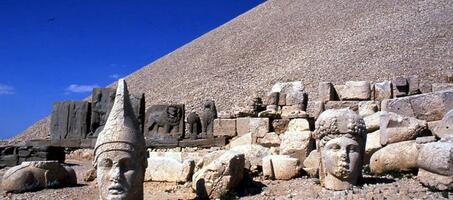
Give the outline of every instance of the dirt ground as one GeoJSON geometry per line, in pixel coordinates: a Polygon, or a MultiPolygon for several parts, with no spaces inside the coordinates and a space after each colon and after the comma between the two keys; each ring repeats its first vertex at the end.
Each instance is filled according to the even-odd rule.
{"type": "MultiPolygon", "coordinates": [[[[224,199],[265,200],[294,199],[396,199],[400,200],[411,199],[453,199],[453,192],[436,192],[424,187],[417,181],[415,177],[407,176],[403,178],[393,178],[389,176],[383,177],[375,177],[365,175],[363,181],[356,187],[351,190],[336,192],[324,189],[319,184],[319,179],[304,177],[286,181],[270,180],[263,180],[259,177],[251,178],[247,178],[241,186],[236,190],[224,195],[224,199]]],[[[88,183],[83,181],[84,174],[91,166],[91,161],[82,161],[70,160],[66,162],[73,167],[77,173],[79,185],[75,187],[71,187],[58,189],[47,189],[39,191],[20,194],[7,194],[1,191],[0,199],[11,200],[66,200],[87,199],[92,200],[98,198],[96,184],[95,182],[88,183]]],[[[161,200],[170,199],[196,199],[196,195],[192,191],[190,187],[190,183],[182,184],[154,182],[145,182],[144,199],[157,199],[161,200]]],[[[0,177],[2,177],[6,169],[0,170],[0,177]]]]}

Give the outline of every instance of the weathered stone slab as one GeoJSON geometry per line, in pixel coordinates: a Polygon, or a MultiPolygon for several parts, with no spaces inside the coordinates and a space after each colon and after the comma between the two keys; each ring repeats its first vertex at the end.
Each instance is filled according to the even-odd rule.
{"type": "Polygon", "coordinates": [[[81,101],[65,101],[61,102],[53,103],[53,108],[51,118],[51,130],[50,136],[51,140],[79,139],[85,138],[89,131],[89,125],[90,119],[89,115],[91,111],[91,105],[89,102],[81,101]]]}
{"type": "Polygon", "coordinates": [[[281,137],[280,150],[280,154],[283,155],[288,155],[294,158],[297,158],[302,163],[305,159],[314,148],[314,141],[311,136],[311,132],[309,131],[287,131],[281,137]]]}
{"type": "Polygon", "coordinates": [[[432,84],[427,82],[423,82],[421,83],[420,84],[420,89],[421,93],[429,93],[433,92],[432,88],[432,84]]]}
{"type": "Polygon", "coordinates": [[[411,117],[415,117],[418,119],[429,121],[434,121],[441,120],[444,115],[450,110],[453,109],[453,89],[448,91],[444,91],[425,94],[415,95],[401,98],[385,100],[382,103],[382,110],[399,114],[411,117]]]}
{"type": "Polygon", "coordinates": [[[224,136],[233,137],[237,135],[236,128],[236,119],[215,119],[214,122],[214,136],[224,136]]]}
{"type": "Polygon", "coordinates": [[[392,172],[400,172],[409,171],[413,170],[417,168],[417,163],[418,151],[417,146],[415,140],[411,140],[413,141],[408,141],[391,144],[388,145],[375,152],[371,157],[370,162],[370,168],[372,173],[377,174],[382,174],[392,172]]]}
{"type": "Polygon", "coordinates": [[[431,130],[433,130],[433,134],[439,138],[445,138],[449,136],[453,136],[453,110],[450,110],[443,118],[440,122],[436,124],[436,126],[431,130]]]}
{"type": "Polygon", "coordinates": [[[453,142],[445,142],[441,141],[439,142],[434,142],[421,145],[419,152],[417,163],[418,167],[433,173],[446,176],[453,176],[453,142]]]}
{"type": "Polygon", "coordinates": [[[334,101],[335,99],[335,90],[333,84],[330,82],[320,82],[318,88],[318,93],[319,101],[324,102],[324,103],[330,101],[334,101]]]}
{"type": "Polygon", "coordinates": [[[400,76],[395,78],[392,83],[393,83],[393,93],[394,97],[400,97],[407,96],[409,93],[409,84],[407,78],[403,77],[400,76]]]}
{"type": "Polygon", "coordinates": [[[236,122],[237,133],[239,136],[250,132],[253,134],[257,134],[262,135],[268,132],[269,132],[269,126],[270,128],[269,122],[269,118],[238,118],[237,117],[236,122]]]}
{"type": "Polygon", "coordinates": [[[371,133],[368,133],[367,136],[366,144],[365,149],[364,164],[369,164],[370,162],[371,156],[377,151],[382,148],[382,145],[380,143],[380,131],[378,130],[371,133]]]}
{"type": "Polygon", "coordinates": [[[334,85],[335,93],[335,101],[341,100],[343,95],[343,91],[345,87],[345,85],[334,85]]]}
{"type": "Polygon", "coordinates": [[[192,189],[194,189],[199,197],[204,199],[209,198],[217,198],[221,195],[237,187],[240,183],[244,176],[244,172],[245,160],[244,154],[232,151],[226,151],[226,152],[206,166],[205,166],[194,174],[192,180],[192,189]]]}
{"type": "Polygon", "coordinates": [[[419,94],[421,93],[420,88],[420,82],[418,76],[414,75],[407,77],[408,85],[408,94],[411,95],[419,94]]]}
{"type": "Polygon", "coordinates": [[[380,111],[368,116],[367,116],[362,119],[364,119],[368,134],[375,131],[379,129],[380,129],[380,120],[382,112],[383,111],[380,111]]]}
{"type": "Polygon", "coordinates": [[[379,111],[380,109],[380,102],[376,101],[360,101],[358,107],[358,114],[363,117],[365,117],[373,114],[379,111]]]}
{"type": "Polygon", "coordinates": [[[368,100],[371,98],[371,94],[370,83],[366,81],[347,81],[344,88],[342,92],[341,100],[368,100]]]}
{"type": "Polygon", "coordinates": [[[359,107],[359,101],[330,101],[326,103],[325,102],[324,109],[326,110],[331,109],[335,109],[350,108],[352,110],[357,112],[359,107]]]}
{"type": "Polygon", "coordinates": [[[202,139],[193,140],[191,139],[185,139],[178,142],[178,146],[181,147],[196,147],[201,148],[218,147],[222,147],[226,145],[227,137],[223,136],[218,136],[218,137],[202,139]]]}
{"type": "Polygon", "coordinates": [[[309,101],[307,105],[307,113],[310,118],[314,118],[314,119],[318,118],[318,117],[324,110],[324,102],[318,101],[309,101]]]}
{"type": "Polygon", "coordinates": [[[393,98],[393,96],[392,83],[389,81],[382,81],[384,82],[375,83],[373,86],[374,95],[373,99],[377,101],[381,101],[385,99],[389,99],[393,98]]]}
{"type": "Polygon", "coordinates": [[[453,83],[433,83],[432,86],[432,91],[435,92],[449,90],[453,90],[453,83]]]}
{"type": "Polygon", "coordinates": [[[389,112],[382,112],[380,116],[380,139],[381,145],[386,146],[384,145],[405,141],[412,140],[419,136],[427,135],[429,131],[428,130],[427,122],[423,120],[419,120],[415,118],[402,116],[395,113],[389,112]]]}
{"type": "Polygon", "coordinates": [[[167,157],[154,157],[150,156],[148,159],[148,166],[146,169],[145,177],[145,181],[173,182],[184,183],[190,181],[194,171],[195,166],[195,162],[192,160],[186,160],[182,162],[173,158],[167,157]]]}
{"type": "Polygon", "coordinates": [[[279,135],[284,133],[286,130],[290,121],[289,119],[274,119],[272,122],[272,126],[270,131],[272,131],[279,135]]]}
{"type": "Polygon", "coordinates": [[[284,155],[271,155],[263,158],[263,173],[264,177],[269,179],[284,180],[289,180],[296,177],[300,175],[301,169],[300,162],[298,159],[294,158],[284,155]]]}
{"type": "Polygon", "coordinates": [[[303,169],[310,177],[316,177],[319,175],[320,159],[320,153],[316,150],[312,150],[314,151],[311,151],[308,157],[304,160],[303,165],[304,166],[303,169]]]}
{"type": "Polygon", "coordinates": [[[254,171],[261,167],[262,165],[262,159],[266,156],[271,155],[271,150],[268,148],[255,144],[250,144],[246,145],[242,145],[231,148],[231,150],[244,154],[245,158],[245,168],[254,171]]]}
{"type": "Polygon", "coordinates": [[[77,180],[76,175],[73,169],[69,167],[60,165],[58,162],[52,161],[41,161],[37,162],[25,162],[18,166],[10,168],[4,175],[2,182],[2,190],[8,192],[15,192],[19,193],[23,192],[40,190],[46,188],[55,188],[62,187],[73,186],[77,184],[77,180]]]}
{"type": "Polygon", "coordinates": [[[420,182],[423,185],[430,188],[434,188],[437,190],[444,191],[449,190],[453,190],[453,176],[445,176],[430,172],[421,168],[418,171],[417,178],[420,182]]]}
{"type": "Polygon", "coordinates": [[[184,138],[185,128],[184,124],[185,114],[185,109],[184,105],[152,105],[146,112],[145,132],[144,133],[145,139],[149,140],[160,141],[167,141],[176,140],[184,138]]]}
{"type": "Polygon", "coordinates": [[[274,132],[268,132],[270,133],[266,133],[263,135],[256,135],[255,140],[256,140],[256,144],[259,144],[265,147],[279,147],[281,143],[281,139],[280,139],[279,135],[274,132]]]}
{"type": "Polygon", "coordinates": [[[229,146],[232,148],[236,146],[246,145],[249,144],[249,145],[255,143],[255,141],[253,141],[252,134],[250,133],[246,133],[246,134],[239,136],[234,137],[230,142],[229,146]]]}

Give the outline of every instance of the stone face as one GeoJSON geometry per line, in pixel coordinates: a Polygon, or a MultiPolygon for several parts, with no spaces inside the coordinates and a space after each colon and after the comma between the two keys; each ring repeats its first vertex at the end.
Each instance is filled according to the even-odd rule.
{"type": "Polygon", "coordinates": [[[178,160],[172,158],[166,157],[152,157],[148,158],[148,166],[146,170],[145,179],[147,181],[175,182],[182,183],[186,182],[191,180],[194,170],[195,166],[195,162],[192,160],[186,160],[182,162],[178,160]]]}
{"type": "Polygon", "coordinates": [[[421,145],[417,161],[417,166],[427,171],[437,174],[447,176],[453,176],[453,142],[445,142],[441,141],[439,142],[434,142],[421,145]]]}
{"type": "Polygon", "coordinates": [[[381,101],[385,99],[389,99],[393,98],[393,96],[392,83],[389,81],[384,81],[382,82],[376,83],[373,85],[374,95],[373,99],[377,101],[381,101]]]}
{"type": "Polygon", "coordinates": [[[91,105],[89,102],[81,101],[65,101],[63,102],[58,102],[53,104],[53,108],[51,118],[51,131],[50,136],[51,140],[80,139],[86,138],[89,131],[89,124],[90,120],[89,116],[91,105]]]}
{"type": "Polygon", "coordinates": [[[453,109],[453,89],[448,91],[444,91],[425,94],[416,95],[395,99],[388,100],[384,100],[382,104],[382,111],[394,112],[398,114],[407,116],[411,117],[415,117],[418,119],[429,121],[434,121],[441,120],[444,115],[450,110],[453,109]]]}
{"type": "Polygon", "coordinates": [[[203,112],[201,116],[202,134],[204,138],[213,136],[214,126],[214,121],[217,117],[217,110],[214,101],[210,100],[209,100],[205,102],[203,112]]]}
{"type": "Polygon", "coordinates": [[[4,174],[1,187],[3,191],[10,192],[20,193],[30,191],[40,190],[46,188],[57,188],[64,187],[73,186],[77,184],[77,180],[75,172],[72,168],[60,165],[57,161],[35,161],[33,162],[24,162],[20,165],[11,168],[4,174]]]}
{"type": "Polygon", "coordinates": [[[301,168],[299,160],[285,155],[271,155],[263,158],[262,162],[263,164],[263,176],[268,179],[285,180],[289,180],[296,177],[300,175],[301,168]]]}
{"type": "Polygon", "coordinates": [[[146,115],[145,130],[144,135],[146,140],[162,141],[175,140],[184,138],[184,133],[185,131],[184,126],[185,112],[184,105],[153,105],[146,111],[146,115]]]}
{"type": "Polygon", "coordinates": [[[280,150],[280,154],[283,155],[288,155],[291,157],[299,159],[300,162],[303,162],[305,159],[314,148],[314,141],[311,136],[311,132],[309,131],[287,131],[281,137],[280,150]]]}
{"type": "Polygon", "coordinates": [[[271,149],[267,148],[260,145],[252,144],[250,145],[242,145],[231,148],[231,150],[244,154],[245,158],[245,168],[246,168],[252,171],[256,170],[260,167],[262,166],[262,159],[266,156],[271,155],[271,149]]]}
{"type": "Polygon", "coordinates": [[[224,136],[233,137],[237,135],[236,130],[236,119],[215,119],[214,122],[214,136],[224,136]]]}
{"type": "Polygon", "coordinates": [[[320,82],[318,88],[318,93],[319,101],[324,102],[324,103],[330,101],[334,101],[335,99],[335,90],[333,84],[330,82],[320,82]]]}
{"type": "Polygon", "coordinates": [[[435,92],[449,90],[453,90],[453,83],[435,83],[433,84],[432,85],[432,91],[435,92]]]}
{"type": "Polygon", "coordinates": [[[316,150],[312,150],[314,151],[311,151],[308,157],[304,160],[303,165],[304,166],[303,169],[310,177],[317,177],[319,173],[320,163],[320,153],[316,150]]]}
{"type": "Polygon", "coordinates": [[[417,177],[421,184],[427,187],[434,188],[441,191],[449,190],[453,190],[453,176],[445,176],[430,172],[421,168],[418,172],[417,177]]]}
{"type": "Polygon", "coordinates": [[[371,94],[370,83],[366,81],[347,81],[343,90],[342,91],[341,100],[368,100],[371,98],[371,94]]]}
{"type": "Polygon", "coordinates": [[[363,119],[353,111],[349,109],[340,109],[338,110],[326,110],[320,115],[316,122],[316,129],[313,135],[317,142],[317,146],[321,155],[320,180],[322,186],[328,189],[335,190],[343,190],[351,188],[356,184],[359,177],[361,176],[367,136],[365,123],[363,119]]]}
{"type": "Polygon", "coordinates": [[[429,132],[428,129],[427,122],[423,120],[419,120],[415,118],[402,116],[395,113],[389,112],[383,112],[380,116],[380,137],[381,145],[386,146],[384,145],[405,141],[412,140],[419,136],[423,136],[429,132]]]}
{"type": "Polygon", "coordinates": [[[271,132],[272,131],[279,135],[284,133],[286,130],[290,121],[289,119],[274,119],[272,122],[271,132]]]}
{"type": "Polygon", "coordinates": [[[440,138],[445,138],[449,136],[453,136],[453,110],[451,110],[443,117],[442,121],[436,124],[435,128],[432,129],[434,130],[433,133],[434,135],[440,138]]]}
{"type": "Polygon", "coordinates": [[[222,194],[229,191],[234,188],[237,187],[242,180],[244,173],[245,159],[244,154],[232,151],[226,151],[226,152],[206,166],[205,166],[194,174],[192,180],[192,187],[196,192],[199,197],[204,199],[209,198],[218,198],[222,194]]]}
{"type": "Polygon", "coordinates": [[[325,110],[333,109],[337,109],[348,108],[354,111],[358,111],[359,105],[359,101],[328,101],[324,106],[325,110]]]}
{"type": "Polygon", "coordinates": [[[369,164],[370,162],[371,156],[377,151],[382,148],[382,145],[380,143],[380,131],[378,130],[367,134],[367,138],[365,150],[364,164],[369,164]]]}
{"type": "Polygon", "coordinates": [[[418,151],[417,146],[415,140],[411,140],[413,141],[408,141],[391,144],[388,145],[375,152],[371,157],[370,162],[370,168],[372,173],[377,174],[382,174],[392,172],[399,172],[410,171],[417,168],[417,163],[418,151]]]}
{"type": "Polygon", "coordinates": [[[363,117],[365,117],[373,114],[379,111],[380,105],[380,103],[376,101],[360,101],[358,107],[358,114],[363,117]]]}
{"type": "Polygon", "coordinates": [[[145,170],[147,166],[147,154],[145,144],[145,140],[141,131],[139,123],[134,112],[125,80],[119,79],[114,104],[110,112],[103,130],[99,133],[94,150],[94,154],[93,165],[97,173],[97,181],[99,192],[99,198],[103,200],[116,198],[120,195],[121,199],[130,200],[135,199],[139,200],[143,199],[143,183],[145,174],[145,170]],[[112,189],[112,184],[116,187],[112,189]]]}
{"type": "Polygon", "coordinates": [[[198,114],[194,112],[192,112],[187,116],[187,120],[189,135],[186,135],[186,138],[197,139],[198,136],[201,132],[201,122],[200,118],[198,114]]]}

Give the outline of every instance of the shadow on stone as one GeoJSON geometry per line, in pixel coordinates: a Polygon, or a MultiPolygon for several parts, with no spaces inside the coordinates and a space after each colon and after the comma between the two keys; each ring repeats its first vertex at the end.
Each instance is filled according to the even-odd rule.
{"type": "Polygon", "coordinates": [[[366,184],[370,185],[379,184],[392,183],[396,181],[393,179],[388,178],[384,177],[364,177],[358,181],[357,186],[361,187],[362,186],[366,184]]]}

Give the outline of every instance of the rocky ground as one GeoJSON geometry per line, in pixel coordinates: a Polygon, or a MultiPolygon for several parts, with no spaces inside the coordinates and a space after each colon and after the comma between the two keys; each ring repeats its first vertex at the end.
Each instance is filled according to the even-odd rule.
{"type": "MultiPolygon", "coordinates": [[[[397,199],[401,200],[408,199],[453,199],[453,192],[436,192],[422,186],[416,179],[410,175],[405,175],[405,177],[394,178],[390,176],[382,177],[376,177],[365,175],[364,181],[352,190],[336,192],[324,189],[319,184],[319,179],[303,177],[286,181],[279,181],[263,180],[260,178],[254,178],[253,181],[246,181],[241,187],[236,190],[224,195],[224,199],[268,200],[287,199],[397,199]]],[[[78,176],[79,185],[75,187],[56,189],[47,189],[35,192],[29,192],[21,194],[6,194],[2,192],[0,199],[11,200],[53,200],[97,199],[97,190],[95,182],[88,183],[83,181],[83,176],[86,171],[91,168],[91,161],[83,161],[69,160],[68,164],[74,168],[78,176]]],[[[151,182],[145,182],[145,199],[196,199],[196,195],[192,191],[189,183],[183,184],[151,182]]],[[[0,176],[2,176],[6,169],[0,170],[0,176]]]]}

